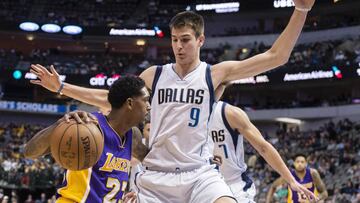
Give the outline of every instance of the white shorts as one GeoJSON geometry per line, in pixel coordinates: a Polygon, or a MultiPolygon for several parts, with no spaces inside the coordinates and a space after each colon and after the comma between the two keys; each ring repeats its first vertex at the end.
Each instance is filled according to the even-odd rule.
{"type": "Polygon", "coordinates": [[[221,197],[227,196],[233,198],[234,198],[232,192],[223,179],[220,173],[215,169],[215,165],[207,165],[193,171],[173,173],[145,170],[136,175],[135,181],[137,196],[137,203],[211,203],[221,197]]]}
{"type": "Polygon", "coordinates": [[[228,183],[229,186],[234,195],[234,196],[238,203],[255,203],[254,198],[256,194],[256,191],[255,184],[251,181],[252,182],[240,180],[239,182],[233,183],[228,183]]]}

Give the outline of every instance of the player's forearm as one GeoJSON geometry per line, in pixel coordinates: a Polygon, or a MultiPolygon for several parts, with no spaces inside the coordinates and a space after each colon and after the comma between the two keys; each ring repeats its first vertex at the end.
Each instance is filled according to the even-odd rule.
{"type": "Polygon", "coordinates": [[[259,152],[261,155],[271,167],[279,173],[289,184],[296,181],[285,164],[281,157],[277,151],[270,143],[267,142],[263,144],[262,148],[259,152]]]}
{"type": "Polygon", "coordinates": [[[328,193],[326,189],[325,191],[321,192],[318,197],[320,201],[321,200],[325,200],[328,196],[328,193]]]}
{"type": "Polygon", "coordinates": [[[280,64],[277,65],[281,65],[287,62],[294,47],[298,39],[305,22],[307,14],[307,12],[302,12],[295,9],[287,26],[274,43],[271,48],[271,49],[267,51],[271,53],[275,56],[275,58],[279,59],[280,64]]]}
{"type": "Polygon", "coordinates": [[[80,101],[91,105],[96,106],[102,109],[110,110],[110,105],[107,99],[108,94],[107,90],[98,89],[86,88],[74,85],[72,85],[68,83],[64,83],[64,87],[62,91],[63,94],[67,96],[80,101]]]}
{"type": "Polygon", "coordinates": [[[50,136],[53,130],[57,125],[59,123],[54,123],[54,124],[42,130],[35,135],[31,140],[27,142],[25,146],[24,153],[25,158],[35,159],[44,155],[50,152],[50,136]]]}

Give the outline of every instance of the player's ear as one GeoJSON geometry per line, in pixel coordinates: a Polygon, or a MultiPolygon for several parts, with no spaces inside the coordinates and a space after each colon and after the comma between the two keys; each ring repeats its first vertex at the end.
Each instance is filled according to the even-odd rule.
{"type": "Polygon", "coordinates": [[[128,98],[126,101],[127,105],[131,110],[133,107],[134,102],[132,98],[128,98]]]}
{"type": "Polygon", "coordinates": [[[200,47],[202,47],[205,41],[205,38],[204,34],[201,34],[198,38],[200,47]]]}

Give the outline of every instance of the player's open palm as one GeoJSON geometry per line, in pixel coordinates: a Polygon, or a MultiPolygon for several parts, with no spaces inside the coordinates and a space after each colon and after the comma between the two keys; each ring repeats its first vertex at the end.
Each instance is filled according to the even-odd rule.
{"type": "Polygon", "coordinates": [[[306,200],[306,199],[310,202],[317,202],[318,200],[318,198],[313,194],[315,193],[313,193],[305,187],[299,183],[297,182],[293,182],[295,183],[290,184],[290,186],[293,190],[298,192],[298,193],[301,198],[302,199],[306,200]]]}
{"type": "Polygon", "coordinates": [[[310,10],[314,4],[315,0],[293,0],[294,3],[297,8],[310,10]]]}
{"type": "Polygon", "coordinates": [[[33,63],[31,66],[30,72],[36,75],[38,79],[29,81],[33,84],[35,84],[40,85],[49,90],[53,92],[57,92],[61,85],[61,83],[59,75],[56,71],[54,67],[51,64],[49,72],[46,68],[39,64],[34,65],[33,63]]]}

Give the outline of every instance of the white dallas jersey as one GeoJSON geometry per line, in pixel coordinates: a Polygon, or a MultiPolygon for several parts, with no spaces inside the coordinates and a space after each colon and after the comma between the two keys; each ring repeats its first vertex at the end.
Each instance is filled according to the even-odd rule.
{"type": "Polygon", "coordinates": [[[151,170],[166,171],[186,171],[195,169],[207,164],[209,160],[210,152],[208,143],[210,140],[207,135],[207,125],[214,99],[214,92],[211,77],[210,65],[206,64],[205,62],[201,62],[199,66],[182,79],[177,74],[174,69],[175,64],[169,64],[157,67],[152,88],[151,115],[151,125],[149,141],[150,151],[143,161],[144,166],[151,170]]]}
{"type": "Polygon", "coordinates": [[[238,133],[231,128],[225,116],[225,109],[226,103],[219,101],[214,106],[213,111],[210,118],[209,125],[209,135],[213,141],[213,149],[214,155],[220,156],[222,159],[222,164],[220,167],[220,171],[224,177],[226,183],[230,184],[236,182],[243,179],[242,175],[246,170],[247,167],[244,161],[244,157],[243,136],[238,133]]]}

